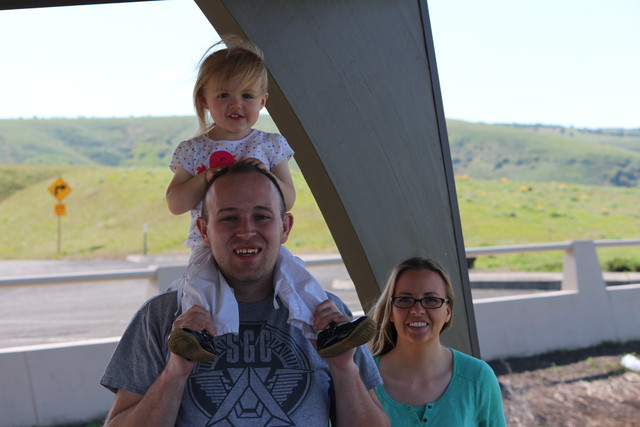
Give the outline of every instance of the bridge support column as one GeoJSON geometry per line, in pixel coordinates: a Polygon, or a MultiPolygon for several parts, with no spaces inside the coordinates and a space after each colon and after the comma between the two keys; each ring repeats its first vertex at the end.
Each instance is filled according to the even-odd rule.
{"type": "Polygon", "coordinates": [[[195,0],[219,34],[236,33],[256,42],[264,51],[270,75],[268,109],[280,131],[296,151],[296,158],[332,233],[365,310],[372,306],[394,265],[410,256],[427,255],[440,261],[451,275],[457,297],[453,327],[442,336],[445,343],[470,354],[479,354],[452,168],[428,14],[425,0],[338,0],[316,1],[284,0],[195,0]]]}

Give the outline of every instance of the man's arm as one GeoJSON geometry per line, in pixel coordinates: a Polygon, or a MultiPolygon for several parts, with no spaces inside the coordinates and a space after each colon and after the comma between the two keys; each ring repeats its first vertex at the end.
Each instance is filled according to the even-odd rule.
{"type": "MultiPolygon", "coordinates": [[[[143,396],[123,389],[118,390],[113,404],[105,422],[104,426],[138,426],[142,425],[163,426],[174,426],[176,421],[186,383],[189,375],[196,363],[170,352],[169,360],[164,369],[152,384],[143,396]]],[[[183,327],[195,330],[206,330],[212,334],[216,333],[211,315],[205,308],[194,306],[174,320],[172,330],[183,327]]]]}
{"type": "Polygon", "coordinates": [[[358,365],[353,361],[355,349],[327,359],[334,384],[336,403],[336,426],[342,426],[365,425],[369,427],[378,426],[390,426],[389,421],[386,414],[373,390],[366,390],[365,386],[361,379],[358,365]],[[343,359],[340,363],[335,359],[343,359]]]}
{"type": "MultiPolygon", "coordinates": [[[[389,420],[386,414],[373,390],[367,390],[360,375],[360,370],[354,359],[356,349],[352,349],[339,355],[325,359],[329,366],[334,385],[336,405],[336,426],[351,426],[355,425],[371,427],[380,426],[389,426],[389,420]]],[[[350,321],[351,318],[342,314],[331,300],[327,300],[316,307],[314,329],[322,329],[332,322],[339,322],[350,321]]]]}
{"type": "Polygon", "coordinates": [[[174,426],[180,405],[186,381],[195,363],[187,360],[172,353],[164,370],[143,396],[126,390],[118,390],[112,407],[105,422],[104,426],[138,426],[142,425],[165,426],[174,426]]]}

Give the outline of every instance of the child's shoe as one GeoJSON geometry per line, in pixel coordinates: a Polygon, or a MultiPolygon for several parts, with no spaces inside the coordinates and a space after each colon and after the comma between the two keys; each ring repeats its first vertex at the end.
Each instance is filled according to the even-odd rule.
{"type": "Polygon", "coordinates": [[[350,349],[367,343],[374,336],[376,328],[374,322],[366,316],[364,316],[350,322],[341,323],[337,324],[332,322],[328,327],[318,333],[317,342],[317,346],[319,355],[324,358],[333,357],[350,349]]]}
{"type": "Polygon", "coordinates": [[[205,331],[198,332],[185,328],[179,328],[172,331],[169,338],[168,345],[170,351],[189,360],[205,363],[213,361],[217,356],[215,353],[213,338],[205,331]]]}

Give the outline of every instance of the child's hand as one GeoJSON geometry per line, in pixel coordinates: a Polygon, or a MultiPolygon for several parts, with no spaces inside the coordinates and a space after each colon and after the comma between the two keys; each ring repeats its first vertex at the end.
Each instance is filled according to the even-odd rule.
{"type": "Polygon", "coordinates": [[[214,167],[208,169],[204,172],[207,183],[209,183],[214,176],[216,174],[224,167],[214,167]]]}
{"type": "Polygon", "coordinates": [[[244,156],[237,160],[237,161],[252,164],[263,170],[268,171],[268,170],[264,163],[258,159],[249,157],[244,157],[244,156]]]}

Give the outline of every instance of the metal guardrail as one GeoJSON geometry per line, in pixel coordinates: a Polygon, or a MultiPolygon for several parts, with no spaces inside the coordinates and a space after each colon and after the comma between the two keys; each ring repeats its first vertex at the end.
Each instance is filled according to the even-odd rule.
{"type": "MultiPolygon", "coordinates": [[[[158,280],[159,272],[163,269],[176,267],[151,266],[146,268],[122,270],[100,271],[77,273],[55,274],[23,276],[0,277],[0,288],[5,287],[43,285],[84,282],[122,280],[134,280],[139,279],[158,280]]],[[[466,257],[498,254],[557,250],[568,251],[574,242],[569,242],[540,244],[470,248],[466,249],[466,257]]],[[[623,239],[619,240],[597,240],[593,241],[594,246],[599,247],[630,246],[640,245],[640,239],[623,239]]],[[[304,261],[308,267],[337,264],[343,264],[342,257],[332,257],[314,258],[304,261]]]]}
{"type": "Polygon", "coordinates": [[[0,278],[0,287],[25,286],[63,284],[70,284],[80,282],[89,282],[119,280],[154,279],[157,276],[158,266],[144,268],[138,269],[99,271],[90,272],[57,274],[32,275],[28,276],[13,276],[0,278]]]}
{"type": "MultiPolygon", "coordinates": [[[[486,247],[470,248],[466,249],[466,253],[467,257],[473,256],[486,255],[527,252],[546,251],[560,250],[565,251],[571,248],[573,241],[567,241],[569,242],[523,245],[486,247]]],[[[594,246],[599,247],[628,246],[640,245],[640,239],[622,239],[618,240],[594,240],[593,242],[594,246]]]]}
{"type": "MultiPolygon", "coordinates": [[[[164,269],[175,268],[176,266],[150,266],[145,268],[101,271],[69,273],[16,276],[0,277],[0,288],[6,287],[27,286],[36,286],[60,284],[71,284],[81,282],[92,282],[122,280],[135,280],[146,279],[151,281],[159,279],[159,273],[164,269]]],[[[307,267],[339,264],[343,264],[342,257],[330,257],[316,258],[305,261],[307,267]]]]}
{"type": "Polygon", "coordinates": [[[528,245],[524,245],[502,246],[490,247],[468,248],[465,250],[467,258],[468,257],[483,255],[490,255],[511,253],[530,252],[545,251],[562,250],[566,250],[571,246],[571,242],[567,242],[563,243],[536,244],[528,245]]]}

